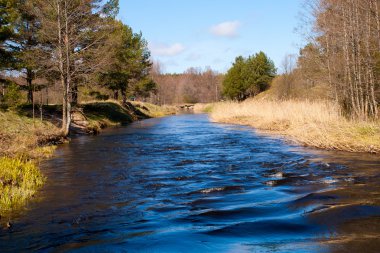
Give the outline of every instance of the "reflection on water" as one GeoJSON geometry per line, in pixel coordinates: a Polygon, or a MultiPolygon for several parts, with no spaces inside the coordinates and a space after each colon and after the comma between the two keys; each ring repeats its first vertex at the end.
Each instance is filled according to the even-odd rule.
{"type": "Polygon", "coordinates": [[[32,204],[26,215],[20,215],[11,231],[0,231],[1,251],[63,251],[188,252],[363,252],[380,252],[380,187],[378,183],[380,175],[380,162],[377,156],[317,151],[288,145],[277,139],[257,134],[248,127],[214,124],[209,122],[206,115],[183,115],[134,123],[128,127],[110,130],[98,137],[80,137],[59,148],[55,157],[43,164],[43,169],[49,180],[41,195],[41,202],[32,204]]]}

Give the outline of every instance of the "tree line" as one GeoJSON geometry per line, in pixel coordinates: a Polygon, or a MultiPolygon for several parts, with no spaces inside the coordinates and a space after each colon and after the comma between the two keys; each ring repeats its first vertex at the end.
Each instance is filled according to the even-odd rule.
{"type": "Polygon", "coordinates": [[[307,41],[306,47],[301,48],[298,55],[287,55],[284,59],[281,67],[282,71],[281,75],[276,76],[274,65],[263,52],[247,58],[237,57],[232,67],[227,73],[223,85],[226,98],[241,100],[254,96],[272,86],[271,91],[280,99],[327,99],[332,100],[339,104],[342,112],[349,118],[363,120],[379,119],[380,76],[380,0],[312,0],[305,1],[304,8],[305,12],[301,21],[300,29],[307,41]]]}
{"type": "Polygon", "coordinates": [[[379,88],[380,74],[379,70],[380,62],[380,23],[379,12],[380,0],[318,0],[308,4],[314,19],[314,33],[310,43],[301,53],[301,58],[308,57],[307,54],[314,58],[318,57],[325,67],[316,69],[320,72],[324,73],[320,76],[328,85],[332,96],[350,116],[361,119],[365,119],[378,117],[378,99],[375,92],[379,88]]]}
{"type": "Polygon", "coordinates": [[[302,21],[309,29],[303,31],[308,43],[301,49],[297,58],[289,55],[284,59],[283,66],[284,74],[275,81],[282,91],[283,97],[287,98],[296,97],[301,95],[308,98],[314,93],[319,98],[327,98],[339,104],[342,112],[349,118],[363,120],[377,119],[379,115],[380,83],[380,19],[379,15],[380,0],[314,0],[305,2],[305,8],[306,12],[302,21]]]}
{"type": "Polygon", "coordinates": [[[155,83],[157,83],[157,92],[150,97],[152,103],[163,104],[200,103],[206,103],[217,102],[225,99],[229,99],[241,101],[249,97],[252,97],[266,90],[270,87],[271,82],[276,75],[276,69],[272,60],[262,51],[246,58],[240,56],[236,58],[232,66],[226,74],[219,73],[209,68],[203,70],[199,68],[190,68],[181,74],[163,74],[159,63],[154,64],[151,75],[155,83]]]}
{"type": "Polygon", "coordinates": [[[17,94],[17,90],[22,88],[27,91],[27,101],[34,104],[36,92],[53,85],[59,84],[61,89],[62,113],[62,135],[68,135],[72,108],[79,102],[80,88],[84,86],[97,86],[112,91],[113,97],[118,99],[120,94],[124,103],[129,96],[145,96],[151,91],[155,89],[155,83],[148,77],[151,66],[150,55],[146,42],[141,33],[136,33],[127,25],[115,19],[119,9],[119,0],[54,0],[50,1],[38,0],[0,0],[0,80],[2,87],[2,92],[0,96],[1,103],[7,103],[7,97],[12,104],[12,94],[17,94]],[[25,83],[20,86],[17,80],[24,79],[25,83]]]}
{"type": "Polygon", "coordinates": [[[224,75],[215,71],[210,68],[203,69],[197,68],[189,68],[184,73],[176,74],[163,73],[162,68],[159,62],[155,62],[151,72],[152,78],[157,85],[156,92],[151,94],[150,101],[153,103],[162,105],[163,104],[201,103],[209,103],[218,101],[222,99],[222,83],[224,75]]]}

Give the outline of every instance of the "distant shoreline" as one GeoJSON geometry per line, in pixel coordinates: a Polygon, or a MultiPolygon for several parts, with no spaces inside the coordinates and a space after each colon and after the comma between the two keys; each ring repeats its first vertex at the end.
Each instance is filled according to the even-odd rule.
{"type": "Polygon", "coordinates": [[[241,103],[233,102],[224,102],[212,104],[196,105],[196,111],[208,112],[212,121],[216,122],[234,124],[247,125],[270,134],[280,135],[297,144],[327,150],[336,150],[350,152],[370,153],[380,155],[380,126],[379,122],[356,121],[348,120],[339,114],[339,110],[337,106],[332,103],[325,101],[279,101],[263,99],[252,99],[241,103]]]}

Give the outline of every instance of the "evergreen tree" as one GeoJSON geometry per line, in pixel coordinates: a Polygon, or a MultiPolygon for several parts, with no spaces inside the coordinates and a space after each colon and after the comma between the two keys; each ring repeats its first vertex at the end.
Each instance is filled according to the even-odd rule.
{"type": "Polygon", "coordinates": [[[267,57],[265,53],[260,52],[256,54],[245,59],[241,56],[237,57],[233,65],[226,75],[223,84],[223,93],[227,98],[231,99],[235,99],[241,101],[249,97],[252,97],[269,88],[270,83],[276,75],[276,69],[273,62],[267,57]]]}
{"type": "Polygon", "coordinates": [[[33,103],[34,99],[33,95],[35,90],[39,90],[43,87],[37,87],[33,82],[37,76],[37,73],[40,69],[38,60],[36,56],[38,55],[37,49],[40,45],[37,35],[40,27],[40,23],[36,16],[32,11],[33,6],[31,1],[21,0],[19,6],[18,10],[19,14],[17,21],[15,23],[15,29],[16,33],[12,40],[12,42],[16,49],[17,65],[17,69],[23,72],[26,81],[27,99],[28,103],[33,103]]]}
{"type": "Polygon", "coordinates": [[[13,53],[14,49],[12,45],[8,42],[14,35],[14,24],[17,19],[19,14],[17,8],[19,3],[15,0],[0,0],[0,71],[2,70],[11,68],[14,63],[14,55],[13,53]]]}
{"type": "Polygon", "coordinates": [[[122,96],[123,103],[126,103],[127,99],[127,94],[133,90],[133,85],[138,85],[140,81],[146,79],[152,64],[150,60],[150,53],[147,47],[147,42],[142,37],[142,33],[134,33],[130,27],[119,22],[116,22],[114,36],[115,37],[114,54],[113,61],[108,70],[100,74],[100,80],[103,85],[114,91],[114,98],[118,99],[119,91],[122,96]]]}
{"type": "Polygon", "coordinates": [[[133,87],[132,91],[130,92],[132,96],[144,99],[148,97],[153,93],[154,95],[157,91],[157,84],[150,78],[145,78],[140,81],[136,83],[133,87]]]}
{"type": "Polygon", "coordinates": [[[40,65],[42,65],[46,72],[53,73],[49,76],[58,76],[63,89],[63,101],[62,132],[65,136],[69,134],[69,128],[71,121],[71,107],[72,103],[76,104],[78,91],[78,81],[87,78],[101,69],[108,63],[110,54],[108,53],[107,40],[109,34],[113,27],[108,25],[107,19],[113,19],[106,14],[115,13],[108,8],[113,5],[108,1],[94,0],[55,0],[48,3],[43,0],[30,0],[33,4],[34,13],[41,23],[41,28],[39,33],[41,45],[38,57],[40,65]]]}
{"type": "Polygon", "coordinates": [[[223,93],[226,97],[230,99],[234,99],[243,100],[244,98],[244,91],[246,90],[244,76],[245,63],[245,59],[241,56],[240,56],[235,59],[235,63],[233,65],[228,71],[223,82],[223,93]]]}

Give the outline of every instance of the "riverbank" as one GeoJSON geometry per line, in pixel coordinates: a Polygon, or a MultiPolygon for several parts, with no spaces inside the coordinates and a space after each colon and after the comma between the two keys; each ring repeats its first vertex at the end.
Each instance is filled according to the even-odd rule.
{"type": "Polygon", "coordinates": [[[288,139],[299,144],[329,150],[337,150],[353,152],[380,153],[380,123],[348,120],[340,112],[338,106],[326,101],[277,101],[265,99],[251,99],[241,103],[233,102],[226,102],[209,105],[203,105],[210,113],[211,119],[215,122],[234,124],[248,125],[265,132],[284,136],[288,139]]]}
{"type": "MultiPolygon", "coordinates": [[[[0,224],[4,224],[13,211],[25,205],[26,202],[33,197],[46,180],[38,168],[38,164],[43,160],[51,156],[58,144],[69,141],[61,136],[59,131],[61,110],[60,106],[53,105],[45,106],[42,116],[42,121],[38,118],[33,120],[31,106],[24,106],[12,111],[0,112],[0,224]]],[[[131,102],[123,106],[119,103],[115,101],[106,101],[104,102],[90,102],[79,105],[73,110],[71,130],[73,134],[95,134],[100,132],[103,128],[131,123],[131,122],[147,118],[164,116],[175,113],[175,108],[169,107],[161,107],[147,103],[137,102],[131,102]]]]}
{"type": "Polygon", "coordinates": [[[246,127],[216,124],[210,122],[207,115],[184,114],[179,116],[148,120],[144,122],[110,130],[98,137],[73,138],[70,144],[61,146],[57,155],[43,163],[41,167],[51,182],[47,183],[25,215],[17,214],[12,231],[0,231],[1,252],[44,251],[66,251],[77,250],[85,252],[102,251],[118,252],[123,251],[139,252],[143,249],[148,252],[185,252],[190,243],[192,252],[221,252],[225,249],[239,251],[251,242],[264,243],[266,247],[252,248],[247,251],[271,249],[274,244],[277,251],[286,252],[293,249],[304,252],[337,251],[350,252],[349,249],[376,248],[380,232],[379,220],[380,188],[378,181],[380,174],[380,165],[377,156],[365,154],[352,154],[345,152],[314,152],[307,149],[295,149],[277,138],[266,138],[246,127]],[[235,242],[245,244],[240,247],[235,242]]]}
{"type": "Polygon", "coordinates": [[[124,105],[123,105],[117,101],[110,100],[103,102],[88,102],[77,106],[72,115],[73,120],[72,125],[72,129],[74,133],[82,133],[95,134],[100,132],[103,128],[127,124],[139,120],[148,118],[161,117],[168,115],[175,114],[177,108],[169,106],[159,106],[149,103],[134,101],[128,102],[124,105]]]}
{"type": "Polygon", "coordinates": [[[48,121],[34,120],[23,114],[27,112],[20,107],[20,111],[0,112],[0,224],[4,224],[6,218],[12,211],[21,207],[27,200],[31,198],[46,180],[38,169],[38,164],[41,160],[49,157],[53,152],[57,143],[64,140],[60,136],[58,127],[48,121]]]}

